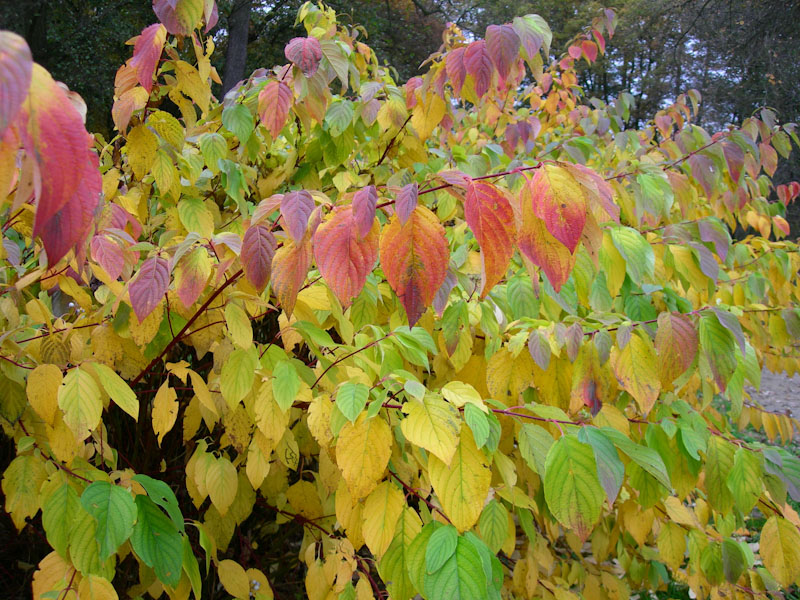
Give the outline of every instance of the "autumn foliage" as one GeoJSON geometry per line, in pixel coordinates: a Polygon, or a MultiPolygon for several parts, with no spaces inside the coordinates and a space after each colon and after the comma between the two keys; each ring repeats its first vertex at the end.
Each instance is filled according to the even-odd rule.
{"type": "Polygon", "coordinates": [[[690,588],[697,597],[754,598],[792,586],[800,576],[800,518],[789,502],[800,501],[800,460],[782,448],[800,424],[790,417],[765,411],[750,399],[747,386],[758,387],[762,368],[798,372],[800,258],[783,217],[800,184],[774,186],[770,177],[798,141],[793,124],[781,125],[769,109],[713,136],[693,123],[700,94],[690,90],[639,131],[624,127],[633,98],[626,94],[610,103],[584,98],[573,67],[601,59],[615,18],[606,10],[551,63],[550,28],[535,14],[487,29],[485,39],[469,41],[451,26],[423,76],[398,84],[355,30],[342,27],[327,7],[306,2],[297,17],[308,33],[285,46],[286,63],[254,74],[220,102],[212,95],[214,0],[154,0],[156,22],[133,41],[133,57],[117,72],[113,116],[119,135],[108,141],[84,131],[81,101],[34,64],[24,39],[0,32],[0,200],[3,204],[0,370],[0,421],[17,452],[2,476],[5,507],[17,529],[35,528],[51,547],[32,576],[34,598],[190,597],[284,598],[296,593],[290,580],[299,578],[312,599],[626,598],[638,592],[690,588]],[[752,425],[775,445],[741,441],[733,433],[752,425]],[[747,541],[760,534],[757,553],[747,541]]]}

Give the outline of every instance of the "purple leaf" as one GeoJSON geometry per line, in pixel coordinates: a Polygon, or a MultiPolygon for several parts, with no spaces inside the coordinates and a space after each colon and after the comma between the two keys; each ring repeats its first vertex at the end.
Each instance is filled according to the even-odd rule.
{"type": "Polygon", "coordinates": [[[288,192],[281,200],[280,211],[284,221],[284,229],[293,240],[299,244],[306,232],[309,217],[314,208],[314,201],[310,193],[304,190],[288,192]]]}
{"type": "Polygon", "coordinates": [[[358,231],[359,237],[363,238],[369,233],[373,225],[378,197],[375,186],[367,186],[367,187],[355,193],[352,203],[353,207],[353,217],[358,231]]]}

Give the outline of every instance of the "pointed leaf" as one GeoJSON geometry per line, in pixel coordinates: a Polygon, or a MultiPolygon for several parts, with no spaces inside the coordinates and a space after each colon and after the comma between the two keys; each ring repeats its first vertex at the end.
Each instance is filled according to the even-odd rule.
{"type": "Polygon", "coordinates": [[[342,413],[352,424],[356,419],[363,410],[369,397],[369,388],[365,385],[360,383],[346,382],[338,388],[335,401],[336,405],[342,413]]]}
{"type": "Polygon", "coordinates": [[[375,186],[370,185],[355,193],[352,203],[353,211],[353,218],[356,224],[359,236],[364,238],[371,232],[375,218],[378,196],[375,186]]]}
{"type": "Polygon", "coordinates": [[[0,31],[0,137],[14,120],[24,100],[28,94],[31,82],[33,67],[33,62],[30,50],[23,37],[9,31],[0,31]]]}
{"type": "Polygon", "coordinates": [[[514,251],[513,245],[517,236],[513,221],[513,209],[506,194],[499,188],[484,182],[469,182],[464,204],[465,217],[481,249],[482,276],[480,297],[484,298],[495,284],[502,280],[505,275],[514,251]]]}
{"type": "Polygon", "coordinates": [[[62,384],[58,391],[58,404],[64,413],[64,421],[76,435],[82,441],[99,425],[103,407],[100,395],[100,391],[94,379],[85,368],[76,367],[68,372],[64,379],[62,384]]]}
{"type": "Polygon", "coordinates": [[[370,229],[362,234],[355,213],[355,199],[353,205],[335,208],[331,214],[318,228],[313,237],[315,259],[321,275],[342,304],[343,308],[347,308],[361,291],[378,258],[379,229],[373,215],[370,219],[370,229]]]}
{"type": "Polygon", "coordinates": [[[273,259],[275,254],[276,240],[267,227],[260,225],[250,227],[245,233],[243,238],[240,259],[245,276],[250,283],[259,293],[263,291],[270,279],[273,259]]]}
{"type": "Polygon", "coordinates": [[[661,388],[658,365],[658,360],[652,343],[648,336],[635,333],[623,350],[615,348],[611,356],[611,364],[615,375],[621,387],[633,396],[642,412],[646,414],[651,410],[658,398],[661,388]]]}
{"type": "Polygon", "coordinates": [[[135,279],[131,283],[129,287],[129,293],[132,307],[140,323],[159,305],[167,291],[170,280],[170,270],[169,263],[166,259],[159,257],[152,257],[144,262],[140,268],[135,279]]]}
{"type": "Polygon", "coordinates": [[[520,50],[520,39],[513,27],[509,25],[490,25],[486,31],[485,39],[488,52],[501,78],[506,79],[510,71],[511,67],[518,58],[520,50]]]}
{"type": "Polygon", "coordinates": [[[761,532],[760,545],[760,553],[766,568],[775,578],[781,586],[788,587],[797,581],[800,576],[800,534],[794,524],[780,516],[772,516],[766,522],[761,532]]]}
{"type": "Polygon", "coordinates": [[[153,81],[166,38],[167,30],[161,23],[156,23],[145,28],[136,40],[130,64],[134,69],[139,82],[149,95],[152,91],[153,81]]]}
{"type": "Polygon", "coordinates": [[[121,246],[104,235],[96,235],[92,238],[90,246],[92,259],[96,261],[108,274],[112,280],[117,280],[120,276],[125,265],[125,255],[121,246]]]}
{"type": "Polygon", "coordinates": [[[293,39],[285,46],[284,53],[286,58],[298,67],[303,73],[308,78],[312,77],[316,72],[322,57],[322,48],[319,41],[315,38],[311,37],[298,37],[293,39]]]}
{"type": "Polygon", "coordinates": [[[93,363],[92,366],[105,391],[120,408],[136,420],[138,420],[139,402],[135,393],[130,387],[118,374],[105,364],[99,363],[93,363]]]}
{"type": "Polygon", "coordinates": [[[395,202],[395,210],[400,222],[404,226],[412,214],[417,205],[418,199],[418,183],[411,183],[403,187],[397,194],[395,202]]]}
{"type": "Polygon", "coordinates": [[[94,517],[97,522],[95,536],[100,548],[100,559],[104,561],[110,556],[115,553],[119,546],[131,536],[137,512],[131,492],[123,488],[104,481],[95,481],[86,488],[81,497],[81,504],[86,511],[94,517]]]}
{"type": "Polygon", "coordinates": [[[304,190],[286,193],[281,200],[280,210],[284,225],[284,229],[294,242],[298,242],[303,239],[308,224],[309,218],[314,208],[314,201],[310,193],[304,190]]]}
{"type": "Polygon", "coordinates": [[[191,307],[198,300],[205,288],[212,271],[211,259],[206,248],[198,246],[183,256],[176,267],[175,276],[176,292],[182,304],[187,308],[191,307]]]}
{"type": "Polygon", "coordinates": [[[363,522],[362,529],[365,542],[374,556],[379,559],[383,556],[391,543],[394,536],[398,521],[401,517],[405,503],[404,493],[390,481],[384,481],[365,499],[362,514],[363,522]]]}
{"type": "Polygon", "coordinates": [[[467,74],[471,76],[474,82],[475,92],[479,99],[485,95],[490,86],[494,69],[493,64],[484,40],[478,40],[469,44],[464,54],[464,66],[467,74]]]}
{"type": "Polygon", "coordinates": [[[408,415],[401,423],[401,428],[406,439],[412,443],[427,450],[446,464],[450,464],[456,449],[460,425],[457,409],[437,395],[433,394],[425,394],[422,400],[410,400],[403,405],[403,411],[408,415]]]}
{"type": "Polygon", "coordinates": [[[173,586],[177,585],[181,577],[181,568],[183,560],[183,539],[175,525],[150,498],[144,495],[138,495],[135,499],[137,511],[137,520],[131,536],[131,544],[136,555],[146,564],[154,569],[157,577],[164,583],[173,586]]]}
{"type": "Polygon", "coordinates": [[[187,36],[199,25],[204,13],[204,4],[203,0],[153,0],[153,9],[159,20],[170,34],[187,36]]]}
{"type": "Polygon", "coordinates": [[[425,553],[425,564],[427,573],[432,574],[439,570],[450,557],[455,553],[458,541],[458,532],[454,526],[449,525],[437,529],[431,536],[428,542],[425,553]]]}
{"type": "Polygon", "coordinates": [[[544,491],[547,504],[553,514],[563,525],[571,530],[581,539],[586,540],[600,517],[605,494],[598,479],[596,461],[591,447],[580,442],[573,435],[565,435],[551,447],[547,457],[544,481],[544,491]]]}
{"type": "Polygon", "coordinates": [[[354,423],[346,423],[340,432],[336,447],[336,461],[341,471],[354,502],[366,497],[375,489],[387,466],[391,455],[392,435],[388,425],[381,417],[367,418],[367,413],[362,413],[354,423]]]}
{"type": "Polygon", "coordinates": [[[435,215],[424,206],[417,206],[404,226],[395,215],[384,229],[380,239],[380,250],[381,264],[387,280],[405,308],[409,324],[412,327],[432,302],[436,293],[445,279],[449,257],[449,250],[443,227],[435,215]]]}
{"type": "Polygon", "coordinates": [[[663,385],[669,385],[692,365],[697,354],[698,338],[694,325],[688,317],[679,313],[672,313],[664,312],[658,316],[658,327],[655,344],[661,370],[661,380],[663,385]]]}
{"type": "Polygon", "coordinates": [[[299,245],[289,240],[275,253],[272,263],[272,284],[275,295],[287,316],[291,316],[298,293],[305,280],[312,261],[312,246],[310,240],[305,239],[299,245]]]}
{"type": "Polygon", "coordinates": [[[567,170],[551,165],[545,165],[538,169],[529,184],[534,213],[539,218],[544,221],[550,234],[563,244],[573,253],[580,240],[586,220],[586,213],[587,209],[582,191],[576,181],[567,170]]]}

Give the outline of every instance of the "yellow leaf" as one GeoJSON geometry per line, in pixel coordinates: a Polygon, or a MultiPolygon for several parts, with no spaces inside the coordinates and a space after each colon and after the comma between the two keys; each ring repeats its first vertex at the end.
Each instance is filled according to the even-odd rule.
{"type": "Polygon", "coordinates": [[[518,396],[533,383],[534,362],[528,352],[522,352],[515,357],[504,347],[490,358],[486,368],[486,384],[492,398],[506,403],[509,401],[513,404],[517,404],[518,396]]]}
{"type": "Polygon", "coordinates": [[[275,445],[282,439],[288,423],[288,415],[283,412],[273,397],[271,379],[263,382],[258,392],[255,403],[255,424],[268,440],[269,438],[275,445]]]}
{"type": "Polygon", "coordinates": [[[106,391],[113,401],[125,412],[138,421],[139,402],[134,392],[124,380],[115,372],[109,367],[101,363],[93,363],[92,368],[106,391]]]}
{"type": "Polygon", "coordinates": [[[58,394],[62,381],[62,371],[54,364],[43,364],[38,366],[28,375],[27,384],[27,394],[30,405],[39,416],[49,425],[53,425],[58,407],[58,394]]]}
{"type": "Polygon", "coordinates": [[[318,492],[314,484],[308,481],[301,480],[289,487],[286,493],[287,500],[295,512],[310,520],[314,520],[318,519],[324,515],[318,492]]]}
{"type": "Polygon", "coordinates": [[[236,469],[228,459],[224,457],[220,457],[215,460],[212,456],[205,474],[205,486],[213,504],[221,516],[225,515],[235,499],[238,485],[238,478],[236,469]]]}
{"type": "Polygon", "coordinates": [[[206,383],[202,376],[195,372],[190,370],[189,374],[194,392],[201,404],[215,416],[218,418],[219,414],[210,392],[206,383]]]}
{"type": "Polygon", "coordinates": [[[87,370],[76,367],[67,373],[58,391],[58,405],[64,412],[64,421],[72,430],[78,440],[82,440],[89,436],[90,432],[96,428],[100,421],[103,406],[101,400],[100,391],[94,379],[87,370]]]}
{"type": "Polygon", "coordinates": [[[439,396],[431,393],[425,395],[422,401],[411,399],[404,404],[403,411],[408,415],[401,423],[401,428],[404,436],[412,443],[427,450],[449,465],[455,451],[457,442],[460,423],[458,412],[453,406],[439,396]]]}
{"type": "Polygon", "coordinates": [[[798,580],[800,576],[800,534],[794,525],[782,517],[772,516],[766,522],[761,532],[760,543],[760,552],[764,565],[767,569],[783,587],[788,587],[798,580]]]}
{"type": "MultiPolygon", "coordinates": [[[[268,460],[269,457],[264,455],[258,443],[254,438],[251,442],[248,449],[247,460],[245,472],[253,488],[258,489],[269,472],[270,464],[268,460]]],[[[255,434],[263,436],[259,430],[255,434]]]]}
{"type": "Polygon", "coordinates": [[[686,532],[678,523],[668,522],[662,524],[658,537],[657,542],[659,553],[661,557],[671,569],[676,570],[680,567],[683,562],[686,549],[686,532]]]}
{"type": "Polygon", "coordinates": [[[434,490],[440,501],[447,516],[460,532],[470,529],[478,520],[490,486],[491,478],[491,470],[483,453],[477,448],[471,432],[468,427],[462,427],[460,442],[449,466],[433,455],[429,460],[429,477],[434,490]]]}
{"type": "Polygon", "coordinates": [[[487,414],[489,411],[477,390],[469,384],[459,381],[451,381],[441,388],[441,392],[445,399],[458,408],[462,407],[468,403],[473,404],[487,414]]]}
{"type": "Polygon", "coordinates": [[[356,585],[356,600],[374,600],[374,596],[373,591],[371,585],[367,579],[362,576],[358,581],[356,585]]]}
{"type": "Polygon", "coordinates": [[[150,129],[143,125],[138,125],[131,130],[128,135],[126,147],[128,155],[129,163],[137,179],[142,179],[149,171],[155,159],[159,144],[157,136],[150,129]]]}
{"type": "Polygon", "coordinates": [[[418,134],[420,139],[423,140],[429,137],[435,127],[440,123],[446,112],[446,105],[444,100],[436,93],[431,93],[417,103],[412,113],[411,124],[418,134]]]}
{"type": "Polygon", "coordinates": [[[337,520],[341,523],[345,530],[347,537],[355,549],[361,548],[364,544],[362,525],[363,502],[354,503],[350,494],[347,484],[344,479],[341,479],[335,497],[335,510],[337,520]]]}
{"type": "Polygon", "coordinates": [[[106,579],[102,577],[90,574],[83,579],[78,587],[78,595],[81,600],[118,600],[118,595],[111,583],[106,579]]]}
{"type": "Polygon", "coordinates": [[[154,400],[152,410],[152,423],[154,431],[158,437],[158,442],[160,446],[165,434],[169,432],[173,427],[177,418],[178,408],[177,395],[174,389],[170,388],[166,380],[159,389],[154,400]]]}
{"type": "Polygon", "coordinates": [[[228,593],[239,599],[250,599],[250,583],[244,568],[236,562],[232,560],[226,559],[218,563],[217,568],[217,572],[220,582],[228,593]]]}
{"type": "Polygon", "coordinates": [[[336,447],[336,460],[346,482],[353,500],[357,501],[365,497],[376,488],[388,464],[391,453],[392,435],[387,423],[379,416],[369,419],[363,411],[354,424],[347,422],[340,432],[336,447]]]}
{"type": "Polygon", "coordinates": [[[651,410],[659,396],[661,386],[657,358],[653,344],[649,337],[636,332],[632,335],[628,343],[622,351],[615,347],[611,356],[611,364],[615,375],[621,387],[633,396],[642,412],[646,414],[651,410]]]}
{"type": "Polygon", "coordinates": [[[45,593],[58,590],[61,600],[76,600],[76,595],[66,596],[62,592],[71,580],[73,587],[80,584],[81,576],[74,567],[53,551],[41,560],[33,576],[32,593],[34,600],[40,600],[45,593]]]}
{"type": "Polygon", "coordinates": [[[10,463],[3,476],[2,483],[2,491],[5,496],[5,511],[11,515],[12,521],[20,532],[25,525],[25,519],[36,515],[40,508],[39,497],[39,488],[46,479],[47,475],[42,459],[33,455],[23,455],[17,457],[10,463]]]}
{"type": "Polygon", "coordinates": [[[364,503],[362,528],[365,541],[372,554],[379,560],[385,553],[393,539],[398,521],[401,517],[405,501],[403,492],[396,486],[389,481],[383,481],[367,498],[364,503]]]}
{"type": "Polygon", "coordinates": [[[225,309],[225,319],[231,339],[236,346],[240,348],[247,349],[252,345],[253,335],[251,324],[246,312],[236,303],[229,302],[225,309]]]}

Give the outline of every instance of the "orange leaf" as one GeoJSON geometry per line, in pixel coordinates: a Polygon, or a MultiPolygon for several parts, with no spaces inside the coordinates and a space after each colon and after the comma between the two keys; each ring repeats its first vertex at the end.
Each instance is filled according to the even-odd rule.
{"type": "Polygon", "coordinates": [[[298,293],[306,278],[312,259],[312,249],[309,237],[305,236],[299,244],[291,240],[286,240],[283,246],[277,250],[272,261],[272,284],[275,295],[287,315],[291,316],[298,293]]]}
{"type": "Polygon", "coordinates": [[[358,296],[366,281],[367,274],[373,269],[378,257],[378,226],[374,219],[366,235],[362,237],[359,232],[360,227],[353,212],[353,205],[335,208],[328,219],[319,226],[313,238],[315,259],[321,275],[345,308],[350,305],[352,299],[358,296]]]}
{"type": "Polygon", "coordinates": [[[481,249],[482,278],[481,298],[485,297],[493,286],[501,280],[505,274],[514,251],[513,246],[516,236],[513,220],[513,209],[506,194],[500,189],[491,184],[479,181],[469,182],[464,205],[466,219],[481,249]]]}
{"type": "Polygon", "coordinates": [[[694,325],[688,317],[679,313],[664,312],[658,316],[658,328],[655,340],[655,347],[658,357],[661,370],[661,382],[666,386],[670,384],[693,364],[698,348],[698,336],[694,325]]]}
{"type": "Polygon", "coordinates": [[[586,220],[586,205],[582,191],[576,181],[566,169],[552,165],[543,165],[536,173],[529,184],[531,192],[534,214],[544,221],[549,232],[573,253],[580,239],[586,220]]]}
{"type": "Polygon", "coordinates": [[[567,280],[574,265],[575,257],[568,248],[549,233],[544,221],[534,215],[529,186],[524,186],[520,198],[520,207],[518,213],[518,225],[517,244],[523,255],[544,271],[554,289],[558,291],[567,280]]]}
{"type": "Polygon", "coordinates": [[[404,306],[408,318],[409,326],[413,326],[432,302],[436,293],[445,279],[449,257],[449,249],[444,230],[437,218],[430,210],[423,206],[417,206],[405,224],[401,224],[399,217],[395,215],[384,229],[380,239],[380,254],[382,267],[386,278],[404,306]]]}

